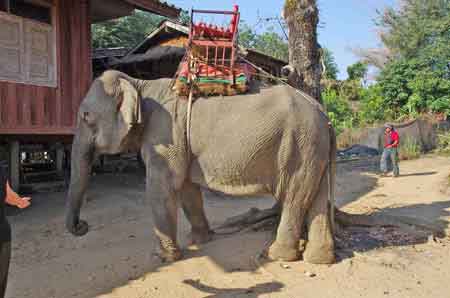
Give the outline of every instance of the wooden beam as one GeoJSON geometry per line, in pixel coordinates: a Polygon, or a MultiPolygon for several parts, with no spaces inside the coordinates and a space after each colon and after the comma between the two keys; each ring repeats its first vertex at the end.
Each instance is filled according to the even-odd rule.
{"type": "Polygon", "coordinates": [[[59,174],[63,173],[64,169],[64,159],[65,151],[63,145],[60,143],[58,143],[56,147],[56,169],[58,173],[59,174]]]}
{"type": "Polygon", "coordinates": [[[26,126],[21,127],[0,127],[0,134],[3,137],[9,135],[65,135],[73,135],[75,132],[75,127],[56,126],[52,127],[40,127],[26,126]]]}
{"type": "Polygon", "coordinates": [[[54,6],[54,1],[52,0],[25,0],[25,2],[27,2],[40,6],[47,7],[51,8],[50,7],[54,6]]]}
{"type": "Polygon", "coordinates": [[[174,6],[170,6],[157,0],[125,0],[125,2],[127,2],[135,6],[140,9],[146,10],[150,12],[171,18],[178,18],[181,12],[181,9],[179,9],[174,6]]]}
{"type": "Polygon", "coordinates": [[[10,186],[11,186],[13,190],[18,191],[20,186],[20,143],[17,141],[11,141],[9,144],[9,178],[10,186]]]}

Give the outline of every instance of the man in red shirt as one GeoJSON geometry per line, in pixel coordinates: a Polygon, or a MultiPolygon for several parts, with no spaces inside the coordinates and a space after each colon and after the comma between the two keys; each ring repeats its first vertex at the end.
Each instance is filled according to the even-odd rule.
{"type": "Polygon", "coordinates": [[[386,176],[388,172],[388,167],[387,165],[389,157],[392,163],[393,169],[393,173],[394,177],[398,177],[399,173],[398,160],[399,160],[398,155],[399,135],[394,129],[393,125],[387,124],[385,125],[384,142],[384,149],[382,154],[380,163],[380,167],[382,174],[382,176],[386,176]]]}

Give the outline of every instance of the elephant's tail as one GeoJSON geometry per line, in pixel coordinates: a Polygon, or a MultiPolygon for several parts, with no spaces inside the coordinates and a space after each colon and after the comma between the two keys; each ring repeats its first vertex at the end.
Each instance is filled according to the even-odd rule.
{"type": "Polygon", "coordinates": [[[335,232],[335,187],[336,165],[336,153],[337,149],[336,144],[336,135],[333,127],[330,122],[329,127],[330,144],[329,157],[329,163],[327,169],[328,193],[329,209],[329,213],[331,225],[333,233],[335,232]]]}

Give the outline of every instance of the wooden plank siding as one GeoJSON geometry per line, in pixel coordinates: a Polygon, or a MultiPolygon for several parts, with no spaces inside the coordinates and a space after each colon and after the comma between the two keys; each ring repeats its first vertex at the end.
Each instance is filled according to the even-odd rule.
{"type": "Polygon", "coordinates": [[[76,112],[81,101],[88,89],[92,80],[90,13],[89,0],[72,1],[54,0],[52,8],[53,14],[53,25],[55,29],[56,45],[57,83],[56,88],[0,81],[0,135],[72,135],[76,122],[76,112]]]}

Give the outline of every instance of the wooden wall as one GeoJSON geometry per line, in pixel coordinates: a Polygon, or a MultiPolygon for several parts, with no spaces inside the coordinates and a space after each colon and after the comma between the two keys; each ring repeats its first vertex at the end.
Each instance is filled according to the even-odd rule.
{"type": "Polygon", "coordinates": [[[46,87],[0,81],[0,135],[72,135],[76,122],[76,112],[81,101],[88,89],[92,78],[90,18],[89,0],[70,1],[62,0],[53,0],[53,23],[55,27],[56,42],[57,78],[57,88],[46,87]]]}

